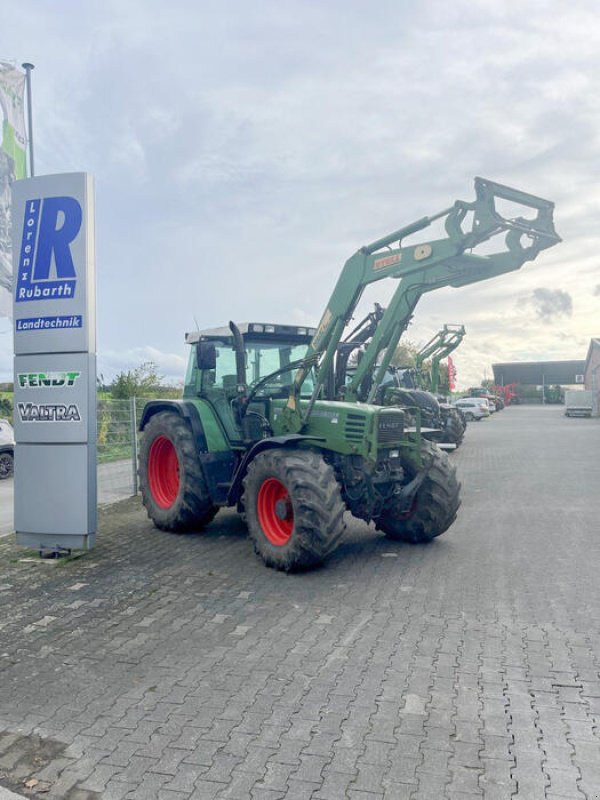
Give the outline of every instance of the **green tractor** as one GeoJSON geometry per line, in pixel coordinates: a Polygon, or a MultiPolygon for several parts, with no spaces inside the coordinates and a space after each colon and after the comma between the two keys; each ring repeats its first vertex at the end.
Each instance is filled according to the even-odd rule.
{"type": "MultiPolygon", "coordinates": [[[[425,218],[365,247],[347,261],[317,329],[251,322],[187,335],[191,350],[182,401],[158,400],[147,403],[141,420],[140,483],[143,503],[156,527],[168,531],[198,531],[208,524],[222,506],[236,507],[245,520],[256,551],[268,566],[287,571],[310,568],[322,562],[336,547],[344,529],[343,512],[374,524],[391,539],[414,543],[428,542],[446,531],[454,522],[460,502],[459,483],[445,453],[421,437],[419,429],[408,426],[404,409],[359,402],[351,387],[344,401],[324,399],[338,346],[366,285],[385,278],[400,278],[415,287],[439,274],[451,269],[455,286],[516,269],[559,240],[552,223],[552,203],[476,178],[477,199],[472,203],[458,202],[435,217],[425,218]],[[494,197],[509,198],[537,211],[534,221],[504,218],[495,210],[494,197]],[[438,218],[445,218],[446,238],[403,247],[402,238],[425,228],[438,218]],[[480,257],[466,251],[502,232],[506,234],[506,251],[480,257]],[[470,230],[462,231],[468,214],[470,230]]],[[[372,355],[397,347],[397,325],[377,327],[372,355]]],[[[381,322],[389,320],[389,306],[381,322]]]]}
{"type": "MultiPolygon", "coordinates": [[[[461,444],[466,426],[460,411],[436,395],[437,390],[429,386],[431,379],[430,373],[423,368],[427,356],[420,357],[431,347],[432,339],[417,355],[417,367],[399,367],[389,364],[372,400],[378,405],[401,407],[407,412],[410,424],[420,424],[423,437],[435,442],[443,449],[454,450],[461,444]]],[[[328,397],[335,399],[344,398],[348,387],[353,381],[358,362],[362,360],[364,347],[369,343],[385,315],[385,309],[376,303],[374,311],[370,312],[338,346],[332,380],[328,385],[328,397]],[[356,364],[349,363],[354,355],[356,364]]],[[[356,400],[365,400],[372,388],[373,373],[379,369],[379,364],[375,364],[363,380],[356,393],[356,400]]],[[[453,330],[454,326],[444,326],[444,350],[451,347],[448,353],[460,344],[454,340],[464,337],[464,327],[458,333],[453,330]]],[[[438,346],[432,353],[443,349],[438,346]]],[[[432,373],[434,369],[434,362],[432,358],[432,373]]],[[[439,374],[439,361],[436,365],[439,374]]]]}

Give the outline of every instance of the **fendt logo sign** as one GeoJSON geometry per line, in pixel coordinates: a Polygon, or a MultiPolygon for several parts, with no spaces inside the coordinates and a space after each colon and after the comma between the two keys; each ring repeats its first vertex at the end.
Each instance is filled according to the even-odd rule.
{"type": "Polygon", "coordinates": [[[73,371],[74,372],[52,372],[18,373],[18,383],[21,388],[61,388],[74,386],[81,373],[73,371]]]}
{"type": "Polygon", "coordinates": [[[18,269],[17,287],[15,299],[16,303],[44,300],[71,299],[75,297],[77,277],[70,246],[80,231],[83,217],[81,205],[74,197],[47,197],[49,198],[28,200],[25,205],[23,233],[18,269]]]}

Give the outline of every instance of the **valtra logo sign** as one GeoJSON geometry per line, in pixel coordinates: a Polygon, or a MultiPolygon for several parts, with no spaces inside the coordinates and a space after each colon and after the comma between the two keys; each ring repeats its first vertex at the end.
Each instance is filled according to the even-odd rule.
{"type": "Polygon", "coordinates": [[[75,295],[77,276],[71,252],[71,245],[79,233],[82,223],[82,207],[74,197],[49,197],[44,199],[33,199],[26,202],[21,250],[18,265],[18,275],[15,299],[17,303],[41,300],[73,299],[75,295]]]}
{"type": "Polygon", "coordinates": [[[77,422],[81,421],[81,415],[78,406],[74,404],[47,404],[25,403],[18,403],[18,407],[19,416],[22,422],[77,422]]]}

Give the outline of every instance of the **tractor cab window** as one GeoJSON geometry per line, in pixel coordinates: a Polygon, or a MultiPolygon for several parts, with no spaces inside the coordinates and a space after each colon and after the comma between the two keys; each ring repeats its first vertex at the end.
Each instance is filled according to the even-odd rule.
{"type": "MultiPolygon", "coordinates": [[[[247,382],[251,387],[272,373],[279,371],[274,377],[258,389],[258,396],[286,396],[294,378],[295,368],[286,369],[287,366],[302,358],[306,352],[306,344],[299,345],[286,343],[270,343],[246,341],[247,382]]],[[[313,376],[309,373],[302,388],[302,394],[311,395],[313,388],[313,376]]]]}

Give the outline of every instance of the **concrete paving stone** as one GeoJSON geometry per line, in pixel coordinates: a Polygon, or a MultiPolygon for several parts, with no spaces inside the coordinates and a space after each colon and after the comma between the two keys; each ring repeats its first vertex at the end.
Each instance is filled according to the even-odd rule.
{"type": "Polygon", "coordinates": [[[225,786],[222,784],[218,784],[219,788],[215,796],[221,800],[224,798],[231,800],[248,800],[254,786],[262,780],[263,774],[259,773],[246,772],[235,769],[232,773],[232,778],[229,784],[225,786]]]}
{"type": "Polygon", "coordinates": [[[196,783],[194,791],[190,796],[190,800],[214,800],[223,788],[223,784],[210,782],[199,779],[196,783]]]}
{"type": "Polygon", "coordinates": [[[119,772],[115,774],[113,780],[120,780],[124,782],[136,784],[142,780],[145,775],[157,762],[155,759],[133,755],[129,760],[128,765],[119,772]]]}
{"type": "Polygon", "coordinates": [[[578,791],[578,781],[580,781],[582,776],[577,769],[573,768],[569,770],[565,770],[550,768],[544,765],[544,772],[549,781],[549,786],[548,790],[558,794],[568,794],[578,791]]]}
{"type": "Polygon", "coordinates": [[[458,766],[463,766],[477,768],[481,768],[480,749],[479,745],[461,742],[455,742],[452,755],[449,762],[451,767],[458,766]]]}
{"type": "Polygon", "coordinates": [[[417,769],[417,776],[425,774],[440,776],[449,778],[448,768],[451,761],[451,752],[443,750],[434,750],[424,747],[421,751],[422,760],[417,769]]]}
{"type": "Polygon", "coordinates": [[[380,765],[361,764],[359,760],[358,769],[354,780],[352,783],[352,789],[359,790],[364,792],[383,793],[384,787],[382,783],[383,773],[380,765]]]}
{"type": "Polygon", "coordinates": [[[512,752],[514,744],[513,736],[497,736],[484,734],[482,738],[483,742],[483,747],[479,752],[481,759],[501,759],[507,761],[514,761],[514,756],[512,752]]]}
{"type": "Polygon", "coordinates": [[[324,779],[321,785],[318,789],[315,795],[316,800],[346,800],[348,788],[353,784],[354,778],[354,774],[349,774],[328,770],[324,772],[324,779]]]}
{"type": "Polygon", "coordinates": [[[418,797],[421,800],[439,800],[439,798],[444,798],[449,779],[439,775],[424,775],[419,775],[418,785],[411,787],[414,793],[412,796],[413,800],[418,797]]]}
{"type": "Polygon", "coordinates": [[[183,761],[186,763],[196,764],[210,767],[212,765],[215,754],[221,749],[222,745],[220,742],[208,741],[200,739],[193,751],[187,751],[183,761]]]}
{"type": "Polygon", "coordinates": [[[173,737],[159,734],[155,732],[150,737],[150,741],[146,744],[140,745],[136,751],[136,755],[159,759],[165,750],[169,745],[173,737]]]}
{"type": "Polygon", "coordinates": [[[170,779],[166,775],[146,773],[143,777],[134,790],[130,792],[125,796],[125,800],[158,800],[158,796],[165,783],[170,779]]]}
{"type": "Polygon", "coordinates": [[[417,768],[421,763],[422,759],[420,756],[412,758],[407,757],[393,758],[391,768],[385,777],[386,781],[397,783],[419,783],[416,774],[417,768]]]}
{"type": "Polygon", "coordinates": [[[93,771],[89,776],[79,783],[79,788],[95,792],[102,793],[108,783],[116,773],[120,771],[120,767],[101,763],[97,765],[93,771]]]}
{"type": "Polygon", "coordinates": [[[318,789],[318,784],[304,782],[291,779],[289,780],[287,793],[285,795],[285,800],[312,800],[318,789]]]}
{"type": "Polygon", "coordinates": [[[475,769],[467,767],[452,767],[450,771],[451,779],[448,785],[448,794],[452,793],[475,794],[481,794],[481,789],[479,785],[479,779],[483,773],[483,769],[475,769]]]}
{"type": "Polygon", "coordinates": [[[102,793],[102,800],[123,800],[132,791],[137,787],[133,784],[129,784],[121,781],[110,780],[106,785],[102,793]]]}
{"type": "Polygon", "coordinates": [[[242,763],[242,759],[236,756],[220,752],[215,755],[212,765],[203,777],[205,780],[226,783],[231,780],[231,774],[234,768],[242,763]]]}
{"type": "MultiPolygon", "coordinates": [[[[413,784],[389,783],[386,788],[383,796],[384,800],[412,800],[418,796],[415,792],[416,786],[413,784]]],[[[428,796],[425,794],[418,800],[439,800],[440,795],[432,795],[428,796]]],[[[369,800],[369,798],[365,798],[365,800],[369,800]]]]}
{"type": "Polygon", "coordinates": [[[323,769],[330,760],[321,756],[309,755],[302,752],[300,756],[300,765],[291,775],[291,779],[298,782],[310,782],[320,784],[322,780],[323,769]]]}
{"type": "Polygon", "coordinates": [[[376,764],[382,767],[386,767],[391,764],[392,755],[394,751],[399,750],[401,755],[407,754],[399,741],[394,745],[385,742],[373,741],[366,741],[364,751],[361,757],[361,762],[368,764],[376,764]]]}
{"type": "Polygon", "coordinates": [[[196,781],[208,772],[209,767],[198,765],[180,763],[175,774],[168,777],[168,781],[163,784],[164,789],[169,791],[187,794],[191,794],[194,790],[196,781]]]}
{"type": "Polygon", "coordinates": [[[281,790],[267,789],[256,786],[252,789],[251,796],[251,800],[283,800],[287,794],[287,790],[281,790]]]}

